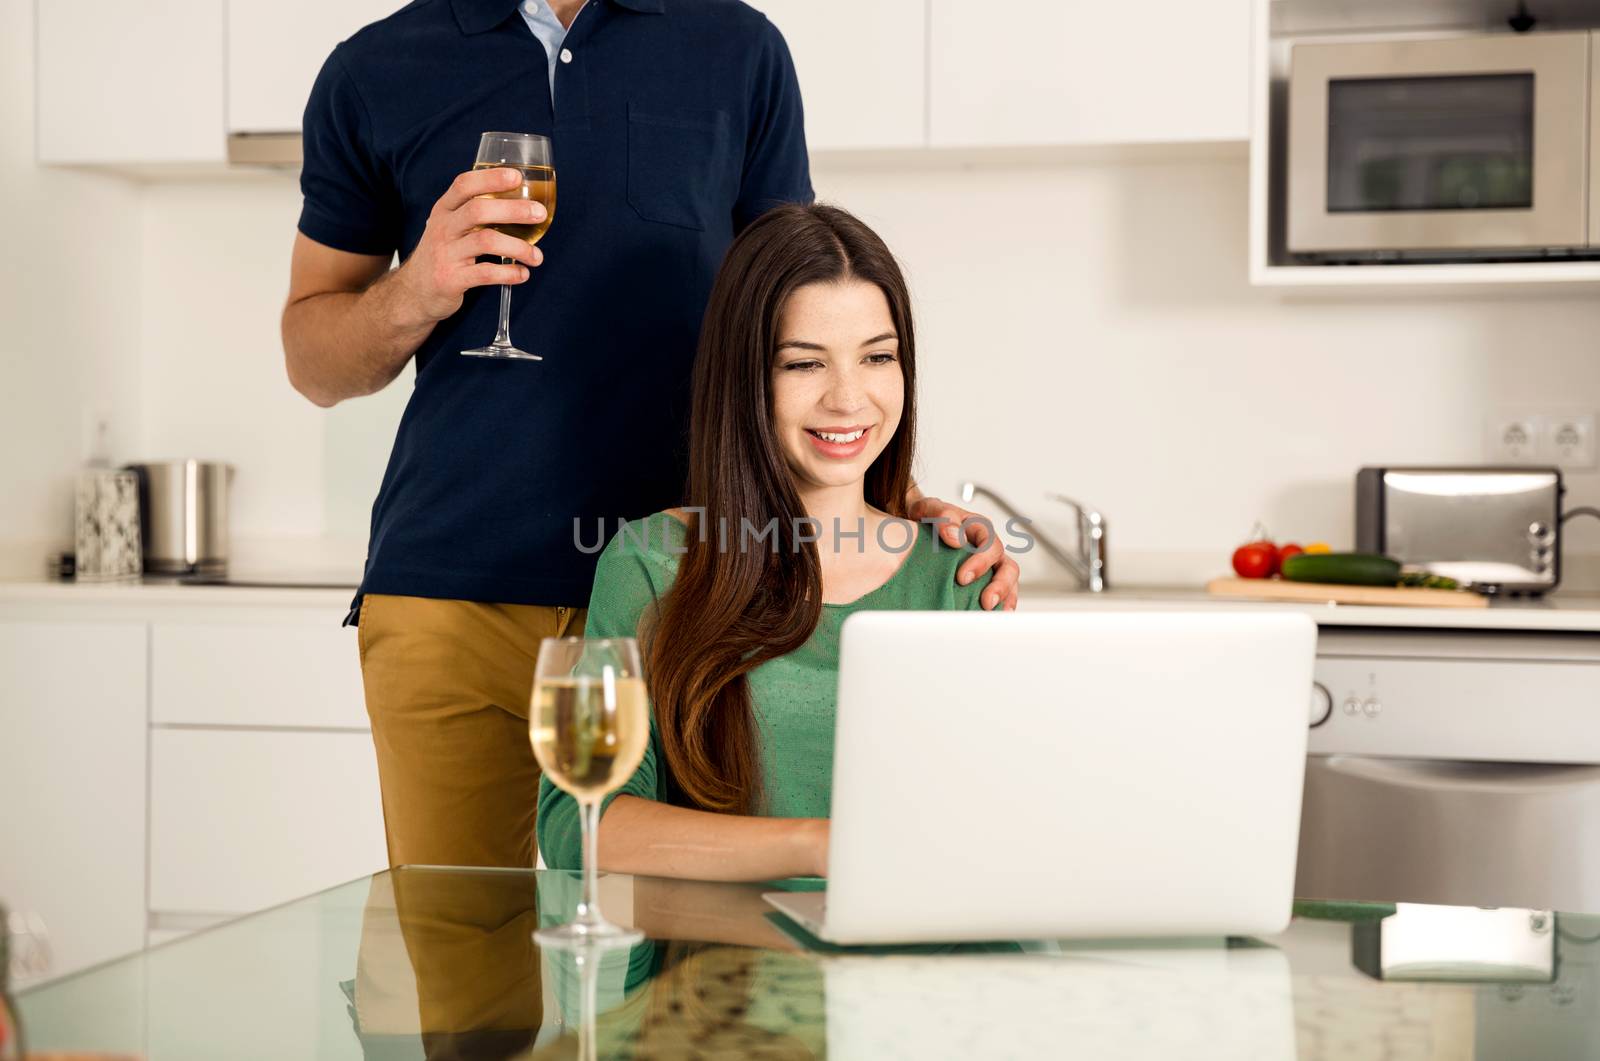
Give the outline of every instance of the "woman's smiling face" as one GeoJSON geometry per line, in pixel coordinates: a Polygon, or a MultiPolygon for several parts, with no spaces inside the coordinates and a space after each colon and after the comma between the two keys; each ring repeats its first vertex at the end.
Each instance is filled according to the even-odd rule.
{"type": "Polygon", "coordinates": [[[861,480],[894,435],[904,410],[905,382],[899,360],[899,345],[887,300],[877,285],[847,277],[839,281],[807,284],[795,290],[782,310],[773,376],[774,430],[799,488],[844,486],[861,480]]]}

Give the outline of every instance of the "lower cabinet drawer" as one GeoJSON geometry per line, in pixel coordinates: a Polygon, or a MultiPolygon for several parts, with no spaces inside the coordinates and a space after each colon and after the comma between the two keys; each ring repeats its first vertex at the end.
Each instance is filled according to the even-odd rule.
{"type": "Polygon", "coordinates": [[[257,726],[297,726],[331,728],[366,728],[370,724],[365,708],[356,629],[339,627],[337,618],[320,611],[293,610],[271,621],[190,623],[156,622],[151,628],[151,719],[157,723],[257,726]]]}
{"type": "Polygon", "coordinates": [[[150,910],[188,914],[249,912],[303,896],[385,868],[387,862],[377,770],[370,734],[157,728],[152,734],[151,763],[150,910]]]}

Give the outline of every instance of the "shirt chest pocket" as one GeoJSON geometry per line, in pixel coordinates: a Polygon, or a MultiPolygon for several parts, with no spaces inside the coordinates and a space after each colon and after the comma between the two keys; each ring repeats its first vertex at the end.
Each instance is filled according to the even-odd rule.
{"type": "Polygon", "coordinates": [[[630,102],[628,114],[628,164],[627,189],[629,204],[641,218],[694,230],[705,230],[717,215],[732,215],[732,135],[727,112],[660,108],[644,109],[630,102]]]}

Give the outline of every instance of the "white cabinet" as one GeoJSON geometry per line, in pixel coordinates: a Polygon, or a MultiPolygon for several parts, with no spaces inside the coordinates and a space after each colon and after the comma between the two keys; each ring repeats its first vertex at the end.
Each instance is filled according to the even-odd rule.
{"type": "Polygon", "coordinates": [[[294,899],[386,868],[387,860],[374,750],[369,734],[185,729],[157,729],[151,736],[151,910],[189,914],[242,913],[294,899]]]}
{"type": "Polygon", "coordinates": [[[802,94],[808,149],[813,150],[915,147],[925,145],[926,0],[749,0],[782,32],[791,52],[802,94]]]}
{"type": "Polygon", "coordinates": [[[138,622],[62,622],[20,620],[0,622],[0,714],[5,720],[0,743],[0,899],[16,911],[39,915],[45,926],[54,961],[47,975],[62,975],[141,948],[145,941],[146,627],[138,622]]]}
{"type": "Polygon", "coordinates": [[[158,621],[152,624],[151,720],[156,725],[176,724],[217,726],[300,727],[367,730],[356,630],[337,626],[337,618],[322,610],[294,610],[268,617],[251,612],[232,620],[158,621]]]}
{"type": "Polygon", "coordinates": [[[227,163],[229,133],[297,132],[315,75],[338,41],[403,7],[403,0],[156,0],[129,4],[88,4],[66,0],[37,0],[38,159],[42,163],[160,168],[167,164],[227,163]]]}
{"type": "Polygon", "coordinates": [[[227,0],[227,132],[294,132],[300,130],[304,109],[317,73],[336,45],[364,26],[392,14],[405,4],[400,0],[227,0]]]}
{"type": "Polygon", "coordinates": [[[39,0],[34,6],[37,18],[37,145],[39,162],[50,164],[119,164],[149,162],[221,162],[225,157],[224,110],[225,89],[223,8],[220,0],[147,0],[126,4],[39,0]]]}
{"type": "Polygon", "coordinates": [[[43,918],[56,959],[49,976],[70,972],[228,917],[300,897],[382,869],[387,857],[374,750],[365,712],[355,629],[340,627],[349,591],[0,585],[0,902],[43,918]]]}
{"type": "Polygon", "coordinates": [[[1176,142],[1248,139],[1250,0],[1150,0],[1136,5],[1079,0],[996,0],[976,6],[952,0],[930,0],[929,98],[931,146],[940,147],[1176,142]]]}
{"type": "MultiPolygon", "coordinates": [[[[785,34],[802,90],[808,145],[813,151],[1245,140],[1247,135],[1251,0],[1153,0],[1137,5],[1069,0],[997,0],[978,6],[949,0],[750,0],[785,34]]],[[[401,0],[162,0],[121,6],[38,0],[38,143],[41,162],[159,167],[166,163],[225,163],[232,133],[297,133],[316,73],[338,42],[403,7],[401,0]]]]}

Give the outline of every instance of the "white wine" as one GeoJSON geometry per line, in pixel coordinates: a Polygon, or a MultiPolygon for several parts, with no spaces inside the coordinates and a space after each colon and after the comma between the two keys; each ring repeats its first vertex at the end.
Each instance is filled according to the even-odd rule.
{"type": "Polygon", "coordinates": [[[553,783],[580,800],[595,800],[625,783],[641,763],[649,731],[646,688],[641,678],[620,678],[605,684],[595,677],[542,677],[535,686],[530,725],[533,750],[539,765],[553,783]],[[607,691],[613,694],[608,705],[607,691]]]}
{"type": "Polygon", "coordinates": [[[522,172],[523,180],[519,186],[499,193],[487,193],[484,197],[540,202],[546,208],[546,218],[540,223],[501,222],[485,226],[535,245],[548,228],[554,216],[556,205],[556,175],[553,167],[540,165],[515,165],[503,163],[475,163],[474,170],[512,168],[522,172]]]}

